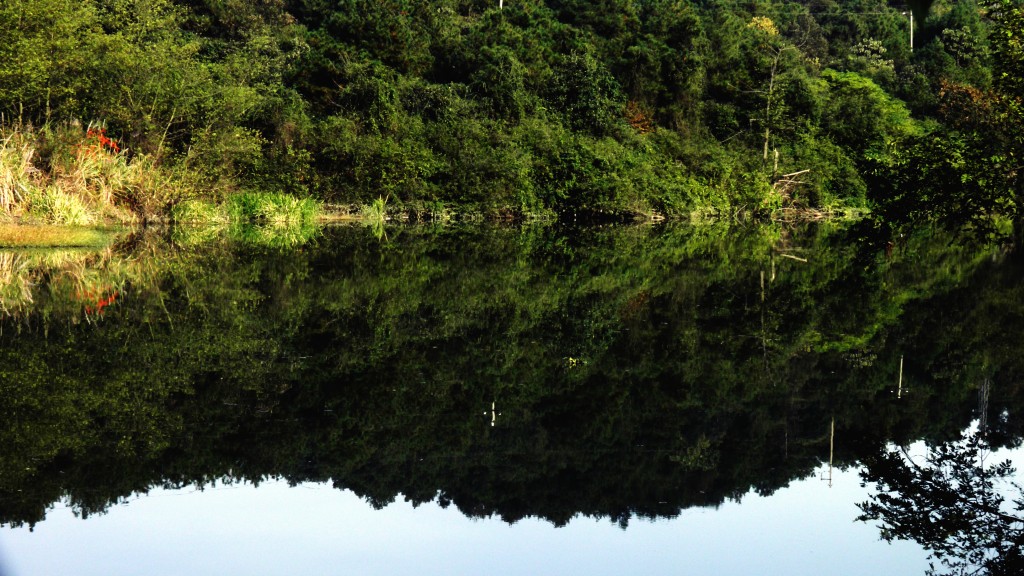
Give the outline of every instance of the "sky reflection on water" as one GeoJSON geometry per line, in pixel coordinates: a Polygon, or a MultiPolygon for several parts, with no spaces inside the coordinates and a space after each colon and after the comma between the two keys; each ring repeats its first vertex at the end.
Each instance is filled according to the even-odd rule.
{"type": "Polygon", "coordinates": [[[20,259],[22,316],[8,318],[0,348],[0,511],[6,524],[36,524],[36,530],[0,528],[0,576],[37,574],[923,574],[927,555],[916,544],[880,542],[878,527],[853,521],[867,496],[856,473],[836,473],[832,487],[812,473],[826,456],[838,466],[866,462],[888,443],[945,442],[980,414],[987,416],[996,445],[1017,445],[1023,427],[1019,344],[1024,261],[953,248],[940,237],[915,237],[892,256],[850,243],[836,231],[619,228],[564,236],[561,230],[407,230],[386,242],[340,229],[306,251],[273,253],[229,244],[167,252],[163,271],[133,266],[131,257],[96,271],[93,291],[118,290],[118,305],[85,323],[74,271],[87,264],[69,260],[57,274],[44,262],[20,259]],[[237,478],[333,479],[378,503],[400,494],[428,502],[439,490],[455,505],[445,510],[432,503],[414,509],[406,502],[375,510],[357,495],[321,485],[237,485],[197,492],[153,490],[122,505],[118,495],[169,483],[230,476],[237,478]],[[582,509],[605,519],[576,518],[563,528],[528,518],[510,527],[499,519],[468,519],[490,513],[512,518],[537,515],[562,524],[582,509]],[[791,483],[769,498],[750,496],[714,509],[693,508],[757,487],[768,490],[791,483]],[[43,516],[43,509],[63,497],[79,509],[110,512],[82,522],[64,505],[43,516]],[[650,522],[640,519],[683,511],[680,518],[650,522]]]}
{"type": "Polygon", "coordinates": [[[675,519],[655,521],[634,520],[625,531],[610,521],[578,517],[561,529],[532,518],[510,526],[498,519],[469,519],[455,509],[429,504],[414,508],[401,500],[377,511],[349,491],[339,491],[327,485],[305,484],[290,489],[285,482],[223,486],[203,490],[156,490],[83,521],[59,504],[35,530],[3,528],[0,539],[4,576],[33,576],[38,574],[121,575],[251,574],[649,574],[788,575],[837,573],[847,575],[922,574],[926,567],[925,554],[916,544],[879,542],[876,527],[852,521],[858,512],[855,504],[867,497],[855,471],[835,471],[831,488],[819,475],[799,481],[767,498],[750,494],[739,503],[729,502],[716,509],[691,508],[675,519]]]}

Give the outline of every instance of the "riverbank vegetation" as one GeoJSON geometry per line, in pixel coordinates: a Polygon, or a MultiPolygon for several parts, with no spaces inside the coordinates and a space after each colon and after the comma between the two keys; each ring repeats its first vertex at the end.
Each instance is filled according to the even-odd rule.
{"type": "Polygon", "coordinates": [[[936,200],[977,220],[1005,210],[1005,182],[1016,183],[1020,117],[1019,10],[1006,0],[938,0],[916,20],[913,52],[907,14],[881,0],[711,2],[680,0],[521,0],[504,3],[476,0],[342,2],[169,0],[13,0],[0,7],[0,108],[6,129],[0,194],[5,210],[51,222],[166,219],[178,203],[198,199],[220,203],[239,191],[281,193],[331,204],[365,205],[386,197],[388,210],[417,215],[469,213],[501,218],[579,214],[605,219],[751,214],[768,215],[784,207],[789,215],[882,206],[889,215],[907,214],[936,200]],[[61,195],[66,156],[76,160],[84,187],[61,195]],[[952,181],[972,184],[941,197],[921,182],[952,181]],[[982,164],[957,163],[957,154],[984,160],[982,164]],[[990,126],[999,126],[1004,137],[986,140],[990,126]],[[980,166],[997,171],[998,179],[983,179],[980,166]],[[26,200],[25,186],[41,189],[26,200]],[[952,158],[922,165],[921,158],[952,158]]]}
{"type": "Polygon", "coordinates": [[[281,193],[262,193],[242,192],[230,196],[222,203],[218,204],[205,200],[188,200],[175,205],[172,211],[172,219],[175,223],[174,240],[176,244],[191,245],[208,242],[223,234],[247,244],[282,247],[299,247],[317,236],[320,230],[321,205],[308,197],[301,199],[281,193]]]}

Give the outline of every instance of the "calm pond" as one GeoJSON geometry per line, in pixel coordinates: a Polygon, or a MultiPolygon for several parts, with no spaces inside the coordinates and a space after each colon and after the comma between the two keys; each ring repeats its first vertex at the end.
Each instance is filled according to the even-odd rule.
{"type": "Polygon", "coordinates": [[[328,228],[316,237],[279,241],[272,232],[230,236],[147,231],[101,250],[0,253],[0,575],[49,574],[815,574],[925,574],[938,532],[957,550],[981,550],[970,565],[1009,556],[996,544],[1022,537],[1009,500],[1020,496],[997,465],[1003,457],[1020,458],[1024,314],[1024,261],[1015,250],[964,246],[927,230],[894,244],[876,243],[859,226],[823,226],[428,226],[328,228]],[[938,529],[951,509],[977,511],[954,529],[938,529]]]}

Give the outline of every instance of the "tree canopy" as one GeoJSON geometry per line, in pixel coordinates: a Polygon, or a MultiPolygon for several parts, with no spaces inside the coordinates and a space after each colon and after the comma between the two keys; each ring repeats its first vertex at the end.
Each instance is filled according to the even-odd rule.
{"type": "Polygon", "coordinates": [[[916,3],[915,49],[911,51],[907,16],[882,0],[778,1],[740,4],[676,0],[567,1],[519,0],[504,4],[467,0],[345,2],[169,0],[13,0],[0,9],[0,109],[5,121],[49,125],[72,121],[101,124],[132,156],[146,155],[191,172],[216,191],[251,187],[352,204],[387,196],[396,207],[425,213],[442,204],[495,214],[591,213],[685,215],[695,211],[766,213],[781,206],[816,210],[874,206],[897,219],[903,212],[932,217],[907,204],[935,206],[975,223],[994,215],[1014,216],[1020,141],[1020,9],[1009,1],[916,3]],[[952,175],[964,186],[933,193],[925,182],[948,181],[952,175]],[[782,176],[800,172],[799,184],[782,176]]]}

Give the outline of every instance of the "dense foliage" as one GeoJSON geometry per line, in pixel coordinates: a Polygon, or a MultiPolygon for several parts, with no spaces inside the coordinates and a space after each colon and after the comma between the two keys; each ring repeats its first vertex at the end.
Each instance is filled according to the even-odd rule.
{"type": "Polygon", "coordinates": [[[917,2],[914,48],[910,51],[909,20],[902,10],[882,0],[790,0],[735,2],[692,0],[511,0],[501,9],[491,0],[345,0],[11,0],[0,5],[0,109],[7,123],[99,122],[133,155],[185,168],[218,189],[240,186],[314,196],[330,202],[365,203],[380,197],[407,209],[438,210],[445,205],[503,214],[593,212],[672,215],[697,211],[768,212],[781,207],[819,209],[897,203],[888,213],[900,214],[899,198],[930,202],[939,194],[950,209],[974,219],[1003,211],[1004,180],[1015,182],[1020,149],[1020,10],[1009,0],[917,2]],[[922,182],[948,182],[951,175],[966,183],[964,207],[922,182]],[[1000,126],[1000,138],[988,139],[990,126],[1000,126]]]}
{"type": "MultiPolygon", "coordinates": [[[[937,112],[942,123],[922,137],[897,142],[890,157],[876,164],[878,202],[885,217],[895,223],[935,220],[958,229],[969,229],[984,235],[1012,236],[1018,244],[1024,239],[1024,183],[1022,176],[1024,153],[1024,86],[1020,80],[1024,67],[1024,6],[1012,0],[989,0],[986,15],[993,23],[984,52],[991,60],[991,82],[984,82],[973,74],[958,78],[941,78],[937,112]]],[[[967,25],[962,36],[948,30],[942,32],[946,42],[954,46],[966,36],[967,25]]],[[[980,58],[980,44],[971,48],[968,43],[963,59],[980,58]]],[[[953,13],[976,23],[976,15],[961,9],[953,13]]]]}

